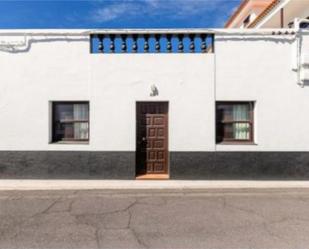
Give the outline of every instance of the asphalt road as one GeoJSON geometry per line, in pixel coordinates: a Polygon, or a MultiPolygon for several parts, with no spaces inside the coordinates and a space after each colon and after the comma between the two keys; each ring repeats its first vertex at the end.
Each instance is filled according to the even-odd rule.
{"type": "Polygon", "coordinates": [[[274,249],[304,249],[309,248],[309,190],[255,191],[222,192],[218,191],[171,192],[159,191],[137,192],[97,191],[82,191],[0,192],[0,249],[89,249],[106,248],[111,249],[152,248],[195,249],[199,248],[208,249],[274,249]]]}

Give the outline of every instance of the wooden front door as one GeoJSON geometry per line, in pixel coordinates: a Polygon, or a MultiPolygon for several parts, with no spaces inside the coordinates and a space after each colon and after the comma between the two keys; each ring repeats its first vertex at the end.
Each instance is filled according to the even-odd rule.
{"type": "Polygon", "coordinates": [[[146,174],[168,174],[168,102],[137,102],[137,118],[136,122],[137,126],[136,147],[137,148],[136,155],[136,169],[137,175],[146,174]]]}

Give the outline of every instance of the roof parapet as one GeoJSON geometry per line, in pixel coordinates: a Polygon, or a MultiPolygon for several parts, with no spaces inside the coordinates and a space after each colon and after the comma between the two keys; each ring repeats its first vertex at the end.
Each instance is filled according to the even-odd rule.
{"type": "Polygon", "coordinates": [[[282,33],[291,32],[293,29],[212,29],[202,28],[200,29],[38,29],[34,30],[22,29],[14,29],[10,30],[6,29],[0,29],[0,36],[88,36],[92,34],[107,34],[105,35],[114,34],[119,35],[124,34],[128,35],[135,34],[141,34],[139,35],[148,34],[175,34],[175,35],[180,33],[185,34],[197,34],[195,33],[204,34],[227,35],[270,35],[274,32],[278,32],[281,31],[282,33]]]}

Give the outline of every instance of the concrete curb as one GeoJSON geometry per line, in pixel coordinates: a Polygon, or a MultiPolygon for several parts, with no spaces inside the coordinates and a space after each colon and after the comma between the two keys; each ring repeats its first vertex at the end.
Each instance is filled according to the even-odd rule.
{"type": "Polygon", "coordinates": [[[224,190],[233,189],[305,189],[309,188],[309,181],[198,181],[154,180],[137,181],[135,180],[0,180],[0,191],[15,190],[153,190],[199,190],[220,189],[224,190]]]}

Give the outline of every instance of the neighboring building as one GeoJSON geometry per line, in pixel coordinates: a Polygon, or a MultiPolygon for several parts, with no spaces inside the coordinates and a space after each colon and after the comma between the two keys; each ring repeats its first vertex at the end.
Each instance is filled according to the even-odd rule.
{"type": "Polygon", "coordinates": [[[309,31],[293,29],[280,30],[204,29],[187,29],[169,30],[0,30],[0,66],[1,70],[0,93],[0,178],[128,179],[143,178],[198,179],[309,179],[309,110],[308,65],[309,31]]]}
{"type": "Polygon", "coordinates": [[[232,16],[230,17],[225,26],[227,28],[287,28],[292,27],[295,18],[306,19],[309,15],[309,1],[305,0],[243,0],[232,16]]]}
{"type": "Polygon", "coordinates": [[[246,28],[274,1],[272,0],[243,0],[240,5],[229,19],[225,25],[225,28],[246,28]]]}

